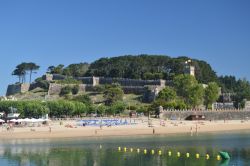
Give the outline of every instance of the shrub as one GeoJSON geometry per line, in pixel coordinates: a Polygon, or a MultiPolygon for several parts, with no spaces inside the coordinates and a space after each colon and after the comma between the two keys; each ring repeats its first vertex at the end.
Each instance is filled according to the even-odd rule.
{"type": "Polygon", "coordinates": [[[66,86],[62,88],[60,94],[60,96],[66,95],[71,93],[72,92],[72,88],[70,86],[66,86]]]}
{"type": "Polygon", "coordinates": [[[48,90],[49,88],[49,82],[45,80],[41,80],[37,81],[37,86],[45,90],[48,90]]]}
{"type": "Polygon", "coordinates": [[[76,95],[77,94],[78,94],[80,87],[79,89],[79,85],[75,85],[72,89],[72,94],[76,95]]]}

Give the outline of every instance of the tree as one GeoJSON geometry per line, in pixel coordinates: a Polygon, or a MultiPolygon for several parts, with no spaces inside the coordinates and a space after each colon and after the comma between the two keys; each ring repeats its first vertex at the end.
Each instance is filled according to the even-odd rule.
{"type": "Polygon", "coordinates": [[[76,95],[77,94],[78,94],[80,88],[79,85],[76,85],[72,87],[72,94],[76,95]]]}
{"type": "Polygon", "coordinates": [[[66,86],[62,88],[60,94],[60,96],[62,96],[70,94],[72,92],[72,88],[70,86],[66,86]]]}
{"type": "Polygon", "coordinates": [[[236,90],[237,84],[237,80],[235,76],[221,76],[217,79],[219,79],[219,83],[222,88],[222,92],[225,93],[232,93],[236,90]]]}
{"type": "Polygon", "coordinates": [[[105,105],[109,105],[109,106],[118,101],[122,101],[123,99],[124,92],[123,91],[120,86],[113,84],[109,86],[106,86],[106,89],[103,96],[105,100],[105,105]]]}
{"type": "Polygon", "coordinates": [[[87,71],[89,67],[89,64],[87,63],[79,63],[77,64],[71,64],[65,68],[63,69],[63,73],[64,75],[68,75],[74,77],[83,77],[87,71]]]}
{"type": "Polygon", "coordinates": [[[47,69],[47,73],[48,73],[52,74],[53,70],[54,72],[55,66],[49,66],[47,69]]]}
{"type": "Polygon", "coordinates": [[[204,92],[204,90],[201,84],[198,84],[198,81],[193,76],[189,75],[184,75],[182,74],[175,77],[173,83],[178,96],[179,96],[184,99],[185,103],[190,107],[194,108],[198,106],[202,103],[204,92]]]}
{"type": "Polygon", "coordinates": [[[37,70],[41,67],[32,62],[29,63],[27,63],[26,66],[26,70],[28,70],[30,74],[30,84],[31,82],[32,74],[36,72],[33,72],[37,70]]]}
{"type": "MultiPolygon", "coordinates": [[[[147,55],[143,54],[136,56],[130,55],[108,58],[102,58],[90,64],[89,68],[86,75],[91,76],[115,77],[129,78],[136,79],[161,79],[172,80],[175,75],[183,74],[184,68],[184,62],[190,58],[186,57],[170,58],[169,56],[161,55],[147,55]]],[[[214,81],[217,81],[217,76],[216,74],[208,63],[194,59],[192,59],[193,64],[196,69],[196,76],[197,80],[201,83],[206,83],[214,81]]]]}
{"type": "Polygon", "coordinates": [[[111,106],[107,108],[106,111],[107,114],[112,115],[123,113],[126,108],[127,105],[123,102],[119,101],[112,103],[112,105],[109,105],[111,106]]]}
{"type": "Polygon", "coordinates": [[[80,102],[73,102],[74,106],[73,116],[74,115],[81,116],[82,114],[87,112],[87,106],[84,104],[80,102]]]}
{"type": "Polygon", "coordinates": [[[31,79],[32,75],[34,72],[34,71],[39,69],[41,67],[37,65],[36,64],[31,62],[29,63],[24,62],[16,66],[16,68],[12,73],[12,75],[17,75],[19,78],[19,82],[24,83],[26,80],[25,75],[26,77],[27,71],[28,71],[30,75],[30,81],[29,81],[31,84],[31,79]]]}
{"type": "Polygon", "coordinates": [[[205,91],[204,99],[204,103],[207,109],[211,109],[212,108],[212,104],[216,101],[218,100],[219,96],[219,88],[218,84],[214,82],[210,82],[206,88],[205,91]]]}
{"type": "Polygon", "coordinates": [[[63,64],[59,64],[59,65],[55,67],[56,66],[49,66],[47,70],[50,74],[62,74],[63,72],[64,65],[63,64]]]}
{"type": "Polygon", "coordinates": [[[157,97],[157,99],[161,99],[167,101],[165,102],[173,101],[175,100],[177,96],[176,92],[173,88],[169,87],[165,87],[162,91],[160,91],[157,97]]]}
{"type": "Polygon", "coordinates": [[[19,69],[21,68],[16,68],[12,73],[12,75],[14,75],[18,76],[19,82],[19,83],[23,83],[24,82],[24,78],[26,73],[25,70],[19,69]]]}
{"type": "Polygon", "coordinates": [[[24,83],[26,80],[26,76],[25,78],[27,69],[27,63],[24,63],[24,62],[16,66],[16,68],[12,73],[12,75],[15,75],[19,77],[19,83],[24,83]]]}
{"type": "Polygon", "coordinates": [[[203,102],[204,93],[204,89],[201,84],[198,84],[193,86],[187,91],[189,91],[188,94],[188,98],[185,100],[187,100],[187,104],[193,108],[197,108],[196,107],[201,105],[203,102]]]}
{"type": "Polygon", "coordinates": [[[235,89],[235,95],[234,97],[235,103],[234,103],[236,108],[244,108],[245,106],[245,102],[246,100],[250,100],[250,85],[249,81],[248,81],[245,79],[240,79],[237,81],[237,85],[235,89]]]}
{"type": "Polygon", "coordinates": [[[89,95],[83,94],[85,95],[80,95],[76,96],[71,100],[76,101],[86,104],[84,105],[91,105],[92,104],[91,97],[90,99],[89,95]]]}

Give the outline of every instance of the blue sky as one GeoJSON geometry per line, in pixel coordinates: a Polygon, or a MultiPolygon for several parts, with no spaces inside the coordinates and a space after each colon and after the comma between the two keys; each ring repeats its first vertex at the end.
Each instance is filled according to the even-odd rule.
{"type": "Polygon", "coordinates": [[[172,56],[187,56],[204,60],[211,64],[212,66],[219,75],[234,75],[240,78],[246,78],[250,81],[250,70],[248,66],[250,62],[250,0],[104,0],[24,0],[1,0],[0,5],[0,77],[0,95],[5,95],[7,84],[16,82],[18,78],[10,76],[16,65],[22,62],[34,62],[40,65],[41,69],[36,76],[39,76],[45,72],[48,66],[52,65],[65,64],[84,62],[91,62],[101,57],[108,57],[129,54],[162,54],[172,56]]]}

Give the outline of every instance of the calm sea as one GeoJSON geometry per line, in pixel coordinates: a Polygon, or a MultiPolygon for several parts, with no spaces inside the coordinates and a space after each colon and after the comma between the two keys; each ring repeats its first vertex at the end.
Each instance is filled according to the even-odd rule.
{"type": "Polygon", "coordinates": [[[228,165],[235,166],[250,166],[250,131],[243,131],[235,133],[217,133],[201,134],[197,136],[192,136],[185,134],[179,135],[157,136],[120,137],[98,138],[84,138],[56,140],[54,139],[38,139],[16,140],[0,140],[0,166],[10,165],[17,166],[86,166],[168,166],[224,166],[228,165]],[[219,151],[228,151],[231,157],[230,161],[218,161],[216,157],[219,151]],[[200,159],[195,158],[196,153],[200,154],[200,159]],[[207,160],[204,156],[209,153],[210,158],[207,160]],[[189,158],[186,157],[186,153],[190,154],[189,158]],[[144,149],[148,150],[146,154],[144,154],[144,149]],[[120,152],[117,147],[122,147],[120,152]],[[159,156],[159,150],[163,153],[159,156]],[[137,149],[141,149],[138,154],[137,149]],[[179,151],[180,156],[176,155],[179,151]],[[123,151],[126,146],[126,152],[123,151]],[[152,154],[152,150],[154,150],[154,154],[152,154]],[[170,151],[172,155],[168,155],[170,151]],[[131,147],[133,151],[131,153],[131,147]]]}

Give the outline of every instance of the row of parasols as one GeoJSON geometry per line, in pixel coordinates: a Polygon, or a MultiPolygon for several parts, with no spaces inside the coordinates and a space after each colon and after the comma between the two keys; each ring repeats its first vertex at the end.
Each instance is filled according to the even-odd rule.
{"type": "MultiPolygon", "coordinates": [[[[11,122],[17,123],[15,122],[22,123],[23,122],[28,123],[32,123],[47,122],[52,120],[46,119],[37,119],[33,118],[29,119],[30,118],[26,118],[24,119],[12,119],[8,121],[11,122]]],[[[6,122],[4,120],[0,119],[0,123],[3,122],[1,123],[6,122]]]]}

